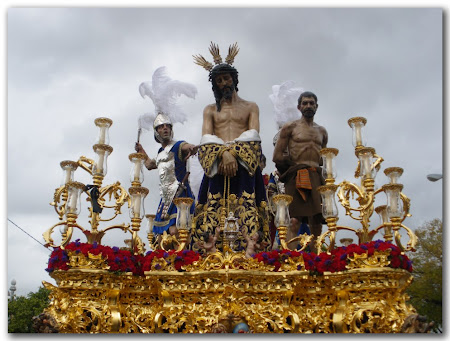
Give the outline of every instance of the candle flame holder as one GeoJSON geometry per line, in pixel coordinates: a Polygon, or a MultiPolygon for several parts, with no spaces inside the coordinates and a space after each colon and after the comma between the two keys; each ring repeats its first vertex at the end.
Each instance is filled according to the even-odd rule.
{"type": "Polygon", "coordinates": [[[190,208],[194,201],[194,199],[187,197],[179,197],[172,200],[177,207],[177,217],[176,224],[178,231],[179,245],[177,251],[183,251],[189,243],[189,234],[190,230],[191,222],[190,208]]]}

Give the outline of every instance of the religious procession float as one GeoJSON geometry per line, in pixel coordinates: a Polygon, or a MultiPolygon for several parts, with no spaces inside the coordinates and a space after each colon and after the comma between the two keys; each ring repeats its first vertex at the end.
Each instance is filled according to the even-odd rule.
{"type": "MultiPolygon", "coordinates": [[[[386,184],[376,189],[374,183],[383,161],[374,148],[366,145],[366,118],[354,117],[347,121],[353,132],[353,142],[357,163],[355,176],[359,183],[346,182],[336,183],[335,161],[339,149],[326,147],[320,150],[324,183],[317,188],[321,198],[324,232],[313,240],[313,235],[306,233],[288,238],[292,212],[289,208],[293,197],[285,192],[281,183],[276,183],[276,189],[270,196],[266,191],[260,201],[256,190],[234,191],[230,175],[220,177],[221,187],[214,192],[210,183],[203,203],[186,194],[186,172],[177,175],[169,192],[160,191],[162,199],[157,215],[144,213],[144,199],[148,194],[159,195],[157,190],[143,187],[144,167],[152,168],[145,153],[133,152],[128,156],[131,170],[129,189],[119,183],[103,184],[107,166],[107,158],[113,151],[109,138],[109,130],[113,123],[110,118],[100,117],[94,121],[99,131],[97,140],[93,147],[95,158],[80,156],[77,161],[65,160],[60,163],[64,176],[63,184],[55,190],[52,204],[60,220],[44,233],[45,244],[53,250],[46,269],[57,285],[44,281],[44,286],[50,290],[50,304],[44,312],[59,333],[396,333],[401,332],[407,318],[415,313],[405,292],[412,281],[412,266],[407,254],[415,249],[416,236],[403,222],[410,214],[410,200],[404,193],[400,178],[404,169],[397,167],[385,168],[386,184]],[[101,243],[105,234],[118,229],[129,235],[123,245],[108,246],[101,243]],[[338,225],[338,203],[358,227],[338,225]],[[77,168],[91,175],[91,184],[84,184],[73,179],[77,168]],[[130,223],[114,223],[125,207],[129,209],[130,223]],[[158,230],[162,218],[173,219],[174,229],[158,230]],[[82,201],[88,202],[88,221],[79,221],[82,201]],[[358,242],[343,238],[337,243],[338,233],[354,233],[358,242]],[[276,244],[268,237],[271,223],[276,233],[276,244]],[[73,239],[74,230],[81,231],[86,240],[73,239]],[[137,233],[143,229],[147,230],[147,241],[143,241],[137,233]],[[381,225],[373,226],[374,213],[380,216],[381,225]]],[[[207,179],[211,180],[215,160],[227,152],[247,165],[245,174],[253,180],[260,169],[261,150],[256,141],[248,139],[235,139],[236,143],[203,143],[196,149],[207,179]]],[[[163,107],[167,100],[158,100],[158,83],[154,77],[153,84],[141,84],[141,94],[152,98],[159,116],[148,119],[157,138],[166,116],[174,122],[173,108],[163,107]]],[[[238,50],[236,45],[231,46],[225,64],[221,60],[217,46],[212,44],[210,50],[217,66],[230,66],[238,50]]],[[[210,71],[215,68],[202,57],[197,55],[196,62],[210,71]]],[[[158,166],[161,179],[169,177],[170,169],[158,166]]]]}

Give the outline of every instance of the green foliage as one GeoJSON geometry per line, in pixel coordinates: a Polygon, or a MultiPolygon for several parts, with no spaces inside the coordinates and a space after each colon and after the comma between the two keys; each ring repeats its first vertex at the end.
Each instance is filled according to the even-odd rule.
{"type": "Polygon", "coordinates": [[[8,330],[9,333],[34,333],[35,331],[32,327],[32,317],[40,314],[49,305],[49,295],[50,291],[41,286],[37,292],[30,292],[27,297],[23,296],[16,297],[15,299],[8,302],[8,319],[9,317],[8,330]]]}
{"type": "Polygon", "coordinates": [[[440,219],[435,219],[426,223],[415,231],[418,239],[417,251],[409,256],[413,263],[413,272],[414,280],[407,292],[411,298],[410,302],[416,309],[419,314],[427,317],[429,322],[434,320],[435,324],[435,331],[440,333],[442,326],[442,257],[443,239],[442,235],[443,225],[440,219]]]}

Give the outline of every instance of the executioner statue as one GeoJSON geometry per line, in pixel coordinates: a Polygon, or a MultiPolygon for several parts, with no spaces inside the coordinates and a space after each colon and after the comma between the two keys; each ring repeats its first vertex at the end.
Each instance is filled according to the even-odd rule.
{"type": "Polygon", "coordinates": [[[262,153],[259,132],[259,109],[256,103],[242,99],[238,95],[238,72],[232,65],[239,50],[236,43],[230,46],[224,63],[217,45],[211,43],[209,50],[214,59],[215,66],[200,55],[194,57],[195,63],[205,68],[209,73],[209,78],[215,98],[215,103],[207,105],[203,112],[202,136],[198,153],[199,160],[205,174],[200,187],[196,212],[196,225],[191,234],[191,241],[194,251],[198,242],[203,241],[205,233],[215,235],[217,228],[224,232],[218,240],[219,250],[223,247],[223,238],[228,236],[227,226],[238,224],[239,232],[231,242],[233,251],[245,250],[247,242],[243,235],[251,236],[255,233],[261,232],[263,245],[269,245],[270,240],[266,207],[266,195],[260,165],[262,153]]]}
{"type": "Polygon", "coordinates": [[[321,148],[326,148],[328,141],[328,134],[325,128],[313,122],[318,106],[317,96],[313,92],[306,91],[300,94],[297,107],[302,115],[299,119],[287,123],[281,128],[279,137],[274,148],[273,160],[281,174],[279,179],[285,184],[286,194],[291,195],[293,200],[289,207],[289,211],[292,218],[289,232],[294,236],[299,233],[302,222],[308,222],[313,238],[310,244],[311,251],[317,251],[314,244],[316,239],[321,235],[323,218],[322,213],[321,194],[317,191],[318,187],[325,184],[322,174],[322,165],[323,161],[320,154],[321,148]]]}

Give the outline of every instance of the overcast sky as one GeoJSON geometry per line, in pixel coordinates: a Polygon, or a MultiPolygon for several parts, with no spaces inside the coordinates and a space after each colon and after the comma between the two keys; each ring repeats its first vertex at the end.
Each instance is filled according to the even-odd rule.
{"type": "MultiPolygon", "coordinates": [[[[230,44],[237,42],[240,49],[234,64],[239,72],[239,95],[244,99],[256,102],[260,109],[262,148],[268,160],[267,173],[274,171],[272,140],[277,131],[272,104],[269,98],[273,86],[292,79],[300,86],[317,94],[319,107],[314,120],[328,130],[330,147],[338,148],[337,167],[337,182],[345,180],[360,183],[354,176],[357,161],[352,144],[352,132],[347,122],[349,118],[360,115],[368,119],[365,131],[367,142],[385,160],[375,181],[378,187],[388,182],[382,170],[396,165],[405,169],[400,181],[404,186],[404,193],[411,198],[411,216],[403,223],[413,229],[434,218],[442,218],[443,181],[429,182],[425,175],[443,172],[443,70],[442,65],[443,13],[441,8],[209,8],[33,8],[10,8],[7,12],[7,217],[43,244],[42,233],[58,222],[58,217],[50,203],[61,178],[60,161],[77,160],[82,156],[94,158],[93,146],[97,133],[94,121],[96,117],[108,117],[114,121],[110,131],[110,144],[114,149],[108,160],[108,172],[103,185],[119,182],[126,188],[130,187],[129,175],[131,166],[127,156],[134,151],[138,116],[155,109],[151,100],[141,98],[138,89],[140,82],[151,80],[154,69],[167,65],[169,77],[194,84],[199,91],[195,100],[183,98],[179,101],[189,114],[188,123],[174,125],[175,138],[197,144],[200,140],[203,107],[214,102],[207,71],[193,63],[192,55],[199,54],[212,61],[208,48],[211,41],[219,44],[223,58],[230,44]]],[[[8,284],[16,278],[19,296],[37,290],[42,281],[54,282],[45,271],[50,252],[8,221],[7,226],[8,260],[8,284]]],[[[155,213],[158,204],[157,173],[146,171],[143,185],[151,190],[145,203],[146,213],[155,213]]],[[[155,157],[158,147],[151,132],[144,132],[140,140],[149,154],[155,157]]],[[[104,244],[120,247],[129,235],[118,232],[104,239],[104,244]]],[[[75,179],[86,184],[93,183],[86,172],[78,168],[75,179]]],[[[341,214],[339,222],[357,228],[359,223],[350,221],[341,214]]],[[[377,197],[376,206],[386,203],[385,195],[377,197]]],[[[87,216],[77,220],[80,225],[87,227],[87,216]]],[[[123,221],[129,221],[126,205],[123,209],[123,221]]],[[[139,234],[145,243],[147,230],[142,229],[139,234]]],[[[379,226],[378,216],[374,215],[371,224],[379,226]]],[[[84,239],[77,232],[74,237],[84,239]]],[[[83,202],[83,213],[88,206],[83,202]]]]}

